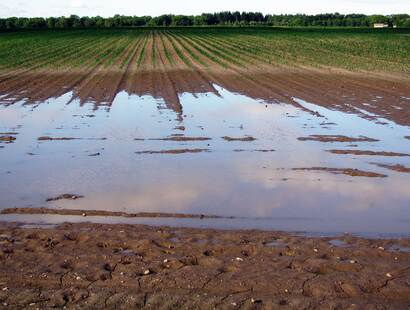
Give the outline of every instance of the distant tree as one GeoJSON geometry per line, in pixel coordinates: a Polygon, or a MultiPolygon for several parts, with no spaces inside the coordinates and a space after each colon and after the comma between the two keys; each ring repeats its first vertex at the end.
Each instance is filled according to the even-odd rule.
{"type": "Polygon", "coordinates": [[[63,29],[68,28],[69,24],[69,23],[66,17],[62,16],[62,17],[57,18],[55,25],[55,28],[63,29]]]}
{"type": "Polygon", "coordinates": [[[81,20],[79,16],[75,15],[71,15],[68,19],[68,27],[71,28],[82,28],[83,26],[81,22],[81,20]]]}
{"type": "Polygon", "coordinates": [[[94,18],[94,23],[95,27],[99,28],[103,28],[105,26],[105,22],[104,18],[103,18],[99,16],[98,16],[94,18]]]}
{"type": "Polygon", "coordinates": [[[167,27],[165,26],[170,26],[172,22],[172,15],[160,15],[162,16],[154,17],[152,20],[156,27],[157,26],[162,26],[167,27]]]}
{"type": "Polygon", "coordinates": [[[95,24],[91,18],[87,17],[82,17],[80,20],[81,24],[83,28],[90,28],[95,26],[95,24]]]}
{"type": "Polygon", "coordinates": [[[403,20],[401,24],[401,27],[410,28],[410,18],[406,18],[408,19],[403,20]]]}
{"type": "Polygon", "coordinates": [[[57,19],[53,17],[49,17],[49,19],[48,17],[46,21],[47,25],[47,28],[52,29],[54,29],[56,24],[56,21],[57,19]]]}
{"type": "Polygon", "coordinates": [[[175,15],[176,16],[172,16],[172,25],[175,26],[190,26],[194,25],[194,20],[193,16],[175,15]]]}
{"type": "Polygon", "coordinates": [[[204,20],[203,15],[197,15],[199,16],[194,16],[193,18],[195,27],[196,26],[201,26],[205,25],[205,24],[204,20]]]}
{"type": "Polygon", "coordinates": [[[217,24],[217,20],[215,14],[205,13],[201,15],[202,19],[204,23],[204,25],[209,25],[207,26],[215,25],[217,24]]]}
{"type": "Polygon", "coordinates": [[[400,27],[410,27],[410,14],[380,15],[375,15],[351,14],[345,15],[338,13],[332,13],[312,15],[298,14],[267,15],[257,12],[237,12],[224,11],[217,13],[205,13],[196,16],[178,15],[170,15],[168,14],[155,17],[147,16],[128,16],[118,15],[108,18],[103,18],[99,16],[93,17],[80,17],[76,15],[72,15],[69,17],[60,16],[62,17],[37,18],[13,17],[0,19],[0,30],[5,30],[12,31],[22,29],[43,29],[92,28],[115,28],[128,27],[161,26],[165,27],[172,26],[213,26],[217,25],[234,26],[255,26],[259,25],[272,26],[304,27],[308,26],[335,27],[372,27],[374,23],[386,23],[400,27]]]}

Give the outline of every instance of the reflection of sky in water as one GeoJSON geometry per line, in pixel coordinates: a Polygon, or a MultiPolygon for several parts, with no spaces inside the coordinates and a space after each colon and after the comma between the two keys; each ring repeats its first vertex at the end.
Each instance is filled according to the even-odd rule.
{"type": "MultiPolygon", "coordinates": [[[[77,101],[67,105],[71,94],[34,106],[15,105],[0,108],[0,132],[14,130],[20,133],[15,142],[0,150],[0,208],[17,207],[52,207],[157,212],[201,213],[265,219],[256,221],[241,219],[236,226],[315,231],[351,231],[390,233],[410,233],[410,175],[373,166],[371,162],[410,165],[409,157],[393,157],[338,155],[327,153],[325,149],[352,149],[348,143],[301,142],[296,138],[313,134],[339,134],[349,136],[368,136],[382,141],[353,143],[361,150],[389,151],[410,153],[410,144],[404,137],[410,135],[410,128],[389,123],[384,125],[354,115],[327,109],[296,99],[299,104],[324,116],[320,118],[289,105],[268,105],[240,95],[230,93],[217,87],[221,97],[210,94],[195,96],[188,94],[181,95],[183,120],[179,121],[174,112],[163,108],[163,104],[150,97],[129,97],[124,93],[119,94],[111,107],[93,111],[92,104],[80,107],[77,101]],[[355,168],[387,174],[388,179],[352,177],[315,172],[291,171],[295,167],[319,167],[355,168]],[[210,149],[209,153],[170,155],[139,155],[134,152],[194,148],[210,149]],[[180,133],[185,135],[211,137],[211,141],[134,141],[135,138],[161,138],[180,133]],[[45,199],[64,193],[85,194],[85,199],[46,204],[45,199]],[[90,138],[107,138],[107,140],[37,141],[38,136],[90,138]],[[226,142],[221,136],[241,137],[246,135],[258,138],[253,142],[226,142]],[[264,153],[250,151],[263,149],[276,151],[264,153]],[[185,126],[185,131],[174,130],[175,126],[185,126]],[[323,122],[337,124],[321,126],[323,122]],[[90,157],[95,152],[101,156],[90,157]],[[246,152],[234,152],[237,148],[246,152]]],[[[224,222],[223,227],[234,225],[224,222]]]]}

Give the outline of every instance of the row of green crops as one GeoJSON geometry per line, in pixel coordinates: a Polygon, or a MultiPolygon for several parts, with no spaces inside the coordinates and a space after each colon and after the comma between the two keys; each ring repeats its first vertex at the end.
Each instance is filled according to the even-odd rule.
{"type": "Polygon", "coordinates": [[[101,64],[105,68],[115,66],[121,69],[127,68],[133,60],[138,68],[142,63],[151,64],[155,69],[160,61],[173,65],[176,57],[180,59],[187,67],[195,65],[200,67],[219,66],[223,68],[249,68],[253,66],[282,64],[300,66],[328,66],[351,70],[362,70],[406,74],[410,74],[410,30],[393,30],[333,29],[284,29],[266,28],[262,29],[252,28],[186,28],[164,29],[152,29],[81,30],[8,33],[0,33],[0,69],[1,73],[13,70],[31,70],[49,68],[78,68],[101,64]]]}

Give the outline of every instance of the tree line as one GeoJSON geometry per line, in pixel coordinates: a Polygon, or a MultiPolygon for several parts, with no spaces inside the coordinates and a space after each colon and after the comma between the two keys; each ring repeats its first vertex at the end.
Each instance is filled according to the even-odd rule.
{"type": "Polygon", "coordinates": [[[194,16],[168,14],[155,17],[147,16],[131,16],[115,15],[114,17],[104,18],[99,16],[93,17],[80,17],[76,15],[44,18],[38,17],[34,18],[14,17],[0,19],[0,30],[41,29],[60,29],[83,28],[98,28],[146,27],[164,26],[162,27],[183,26],[271,26],[294,27],[307,27],[311,26],[322,27],[372,27],[374,23],[384,23],[391,26],[404,27],[410,27],[410,15],[406,14],[387,15],[389,16],[379,15],[349,14],[345,15],[337,13],[312,15],[299,14],[291,15],[266,15],[256,12],[231,12],[227,11],[216,13],[206,13],[194,16]]]}

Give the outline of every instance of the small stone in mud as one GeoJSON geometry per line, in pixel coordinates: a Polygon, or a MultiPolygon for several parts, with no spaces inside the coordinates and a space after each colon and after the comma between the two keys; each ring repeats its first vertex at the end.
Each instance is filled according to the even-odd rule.
{"type": "Polygon", "coordinates": [[[251,303],[262,303],[262,300],[258,299],[251,298],[251,303]]]}
{"type": "Polygon", "coordinates": [[[49,202],[61,200],[76,200],[82,198],[84,198],[85,197],[81,195],[69,194],[63,194],[56,197],[46,199],[46,202],[49,202]]]}
{"type": "Polygon", "coordinates": [[[103,269],[110,272],[114,271],[115,267],[108,263],[106,263],[105,265],[104,263],[103,269]]]}
{"type": "Polygon", "coordinates": [[[185,130],[185,127],[183,126],[177,126],[173,129],[183,131],[185,130]]]}
{"type": "Polygon", "coordinates": [[[143,273],[143,275],[148,275],[152,273],[153,272],[149,269],[146,269],[143,273]]]}

